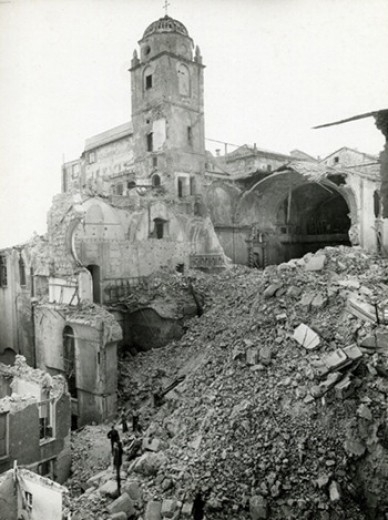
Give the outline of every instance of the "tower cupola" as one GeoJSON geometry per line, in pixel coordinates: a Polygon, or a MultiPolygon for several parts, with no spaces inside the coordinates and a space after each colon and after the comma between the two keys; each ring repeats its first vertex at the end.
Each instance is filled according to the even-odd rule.
{"type": "Polygon", "coordinates": [[[139,42],[140,48],[141,61],[145,62],[153,58],[162,52],[168,52],[185,58],[189,60],[193,60],[193,50],[194,46],[193,41],[189,35],[188,31],[182,23],[166,15],[154,22],[147,27],[142,38],[139,42]]]}

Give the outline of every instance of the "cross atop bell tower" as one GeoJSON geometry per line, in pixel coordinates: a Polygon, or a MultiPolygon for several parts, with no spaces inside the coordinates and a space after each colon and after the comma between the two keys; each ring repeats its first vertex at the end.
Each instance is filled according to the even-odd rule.
{"type": "Polygon", "coordinates": [[[165,0],[163,8],[164,8],[165,12],[165,16],[168,16],[168,8],[171,4],[167,1],[169,0],[165,0]]]}

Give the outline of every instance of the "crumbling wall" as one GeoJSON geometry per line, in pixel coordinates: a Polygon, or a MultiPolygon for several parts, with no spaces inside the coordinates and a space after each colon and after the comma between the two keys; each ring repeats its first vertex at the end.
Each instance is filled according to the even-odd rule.
{"type": "Polygon", "coordinates": [[[30,264],[23,248],[21,247],[8,249],[1,253],[3,258],[6,258],[7,264],[7,285],[0,287],[0,306],[1,310],[0,317],[0,355],[5,349],[10,348],[15,352],[24,355],[30,365],[34,365],[33,332],[31,310],[31,289],[30,264]],[[24,272],[24,280],[20,278],[22,268],[24,272]],[[19,265],[22,260],[23,264],[19,265]]]}

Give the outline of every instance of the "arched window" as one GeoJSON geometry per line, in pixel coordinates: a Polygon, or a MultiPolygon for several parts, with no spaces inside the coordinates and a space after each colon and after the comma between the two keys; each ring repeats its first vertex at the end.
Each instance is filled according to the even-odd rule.
{"type": "Polygon", "coordinates": [[[67,380],[70,395],[74,398],[77,398],[76,375],[75,352],[75,339],[73,330],[70,326],[66,326],[63,331],[63,351],[64,373],[67,380]]]}
{"type": "Polygon", "coordinates": [[[19,261],[19,269],[20,285],[22,286],[26,286],[26,275],[25,264],[22,256],[20,254],[19,261]]]}
{"type": "Polygon", "coordinates": [[[177,67],[178,81],[178,85],[179,93],[182,95],[186,96],[190,96],[190,74],[189,70],[187,66],[183,64],[179,64],[178,69],[177,67]]]}
{"type": "Polygon", "coordinates": [[[159,187],[161,184],[161,180],[159,175],[158,174],[154,174],[152,178],[152,185],[155,187],[159,187]]]}

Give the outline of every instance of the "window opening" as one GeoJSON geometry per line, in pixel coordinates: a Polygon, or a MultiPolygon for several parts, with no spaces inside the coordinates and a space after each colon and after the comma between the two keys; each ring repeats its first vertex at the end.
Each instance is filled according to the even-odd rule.
{"type": "Polygon", "coordinates": [[[163,239],[164,235],[165,227],[165,221],[161,219],[155,219],[154,222],[154,233],[157,239],[163,239]]]}
{"type": "Polygon", "coordinates": [[[22,256],[20,254],[19,261],[19,267],[20,285],[22,286],[26,286],[26,277],[25,264],[22,256]]]}
{"type": "Polygon", "coordinates": [[[90,152],[88,157],[89,159],[89,164],[95,163],[96,161],[95,152],[90,152]]]}
{"type": "Polygon", "coordinates": [[[6,287],[7,285],[7,258],[4,256],[0,256],[0,287],[6,287]]]}
{"type": "Polygon", "coordinates": [[[27,504],[31,509],[33,501],[33,497],[32,493],[28,492],[29,491],[24,491],[24,494],[25,500],[27,504]]]}
{"type": "Polygon", "coordinates": [[[187,141],[190,146],[192,146],[192,128],[193,127],[189,126],[187,128],[187,141]]]}
{"type": "Polygon", "coordinates": [[[50,439],[54,437],[53,432],[53,403],[50,398],[46,398],[39,403],[39,411],[40,433],[40,440],[50,439]]]}
{"type": "Polygon", "coordinates": [[[123,184],[119,183],[116,187],[116,191],[117,195],[123,195],[123,184]]]}
{"type": "Polygon", "coordinates": [[[152,160],[153,164],[154,169],[155,168],[157,167],[157,161],[158,163],[157,158],[158,157],[153,157],[153,162],[152,160]]]}
{"type": "Polygon", "coordinates": [[[153,133],[151,132],[149,133],[148,133],[146,138],[147,142],[147,151],[153,151],[153,133]]]}
{"type": "Polygon", "coordinates": [[[147,90],[152,88],[153,84],[153,79],[152,74],[148,74],[150,75],[146,75],[145,80],[145,87],[147,90]]]}
{"type": "Polygon", "coordinates": [[[69,392],[71,396],[76,399],[77,397],[76,376],[75,353],[75,342],[74,333],[72,327],[66,326],[63,332],[63,354],[64,370],[65,376],[67,380],[69,392]]]}
{"type": "Polygon", "coordinates": [[[337,156],[335,157],[334,158],[334,163],[339,163],[339,157],[337,156]]]}
{"type": "Polygon", "coordinates": [[[157,174],[155,174],[152,178],[152,184],[155,188],[156,187],[160,186],[161,182],[160,176],[157,174]]]}

